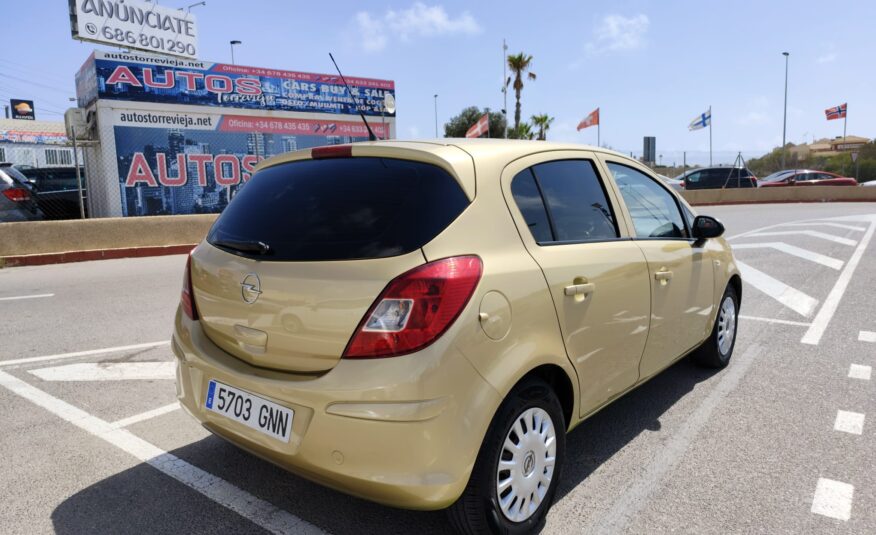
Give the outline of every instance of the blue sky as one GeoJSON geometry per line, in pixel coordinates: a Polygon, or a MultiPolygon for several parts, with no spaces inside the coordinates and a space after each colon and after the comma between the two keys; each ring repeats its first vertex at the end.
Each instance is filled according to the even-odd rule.
{"type": "MultiPolygon", "coordinates": [[[[230,62],[229,39],[244,41],[235,51],[238,64],[316,72],[332,72],[327,52],[332,51],[347,74],[396,80],[399,138],[434,137],[434,96],[437,92],[439,125],[468,105],[502,108],[502,38],[508,39],[509,53],[523,51],[534,56],[533,69],[539,80],[527,83],[523,91],[523,117],[543,112],[555,117],[548,139],[596,144],[596,128],[575,132],[575,124],[597,106],[601,107],[603,144],[625,152],[641,153],[643,135],[654,135],[664,163],[681,162],[681,151],[689,151],[688,162],[708,162],[708,130],[688,132],[689,120],[712,105],[715,161],[731,162],[739,149],[747,156],[758,155],[781,143],[785,49],[790,52],[788,140],[794,142],[842,134],[842,121],[825,121],[824,108],[849,102],[848,134],[876,137],[876,75],[873,37],[876,1],[848,1],[835,8],[822,2],[713,1],[505,2],[410,1],[330,2],[208,0],[206,7],[195,7],[200,33],[200,60],[230,62]]],[[[71,40],[65,1],[17,3],[14,23],[4,24],[4,46],[0,56],[0,99],[33,98],[38,118],[59,120],[74,91],[73,74],[95,46],[71,40]]],[[[161,0],[160,5],[183,8],[192,1],[161,0]]],[[[509,118],[513,119],[513,90],[509,92],[509,118]]]]}

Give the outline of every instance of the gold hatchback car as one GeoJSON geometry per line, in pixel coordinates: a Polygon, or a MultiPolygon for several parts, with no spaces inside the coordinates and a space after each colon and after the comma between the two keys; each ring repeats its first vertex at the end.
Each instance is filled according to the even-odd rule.
{"type": "Polygon", "coordinates": [[[449,509],[451,523],[463,533],[523,533],[540,526],[551,504],[565,458],[565,434],[591,415],[688,354],[707,367],[726,367],[733,351],[742,283],[720,221],[695,212],[641,163],[599,148],[531,141],[445,139],[431,142],[382,141],[306,149],[266,160],[214,224],[207,238],[189,256],[173,338],[179,399],[186,410],[214,434],[305,478],[375,502],[412,509],[449,509]]]}

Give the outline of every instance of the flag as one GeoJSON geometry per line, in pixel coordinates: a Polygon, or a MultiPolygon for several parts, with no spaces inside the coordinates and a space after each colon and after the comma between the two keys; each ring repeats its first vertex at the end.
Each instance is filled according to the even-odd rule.
{"type": "Polygon", "coordinates": [[[599,125],[599,108],[598,108],[592,112],[584,119],[578,124],[577,129],[578,131],[595,125],[599,125]]]}
{"type": "Polygon", "coordinates": [[[465,135],[466,138],[478,138],[489,132],[489,117],[487,112],[481,117],[480,117],[476,123],[469,128],[465,135]]]}
{"type": "Polygon", "coordinates": [[[701,114],[695,118],[691,121],[688,128],[692,131],[704,128],[710,125],[711,121],[711,110],[709,107],[709,110],[701,114]]]}
{"type": "Polygon", "coordinates": [[[825,110],[826,119],[829,120],[844,118],[846,117],[847,109],[847,103],[834,107],[825,110]]]}

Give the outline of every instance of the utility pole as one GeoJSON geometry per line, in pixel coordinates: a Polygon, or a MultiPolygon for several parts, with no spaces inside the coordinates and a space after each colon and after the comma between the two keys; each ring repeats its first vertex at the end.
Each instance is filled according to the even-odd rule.
{"type": "Polygon", "coordinates": [[[507,79],[507,53],[508,47],[504,38],[503,39],[503,76],[502,81],[503,85],[502,90],[504,99],[503,108],[502,112],[506,122],[506,126],[504,132],[504,137],[507,138],[507,86],[508,88],[507,79]]]}
{"type": "Polygon", "coordinates": [[[781,159],[781,165],[782,169],[785,169],[786,143],[786,134],[787,112],[788,77],[789,52],[782,52],[786,59],[785,80],[784,112],[783,125],[783,135],[781,159]]]}
{"type": "Polygon", "coordinates": [[[438,138],[438,121],[437,102],[438,94],[434,94],[434,102],[435,130],[435,138],[438,138]]]}

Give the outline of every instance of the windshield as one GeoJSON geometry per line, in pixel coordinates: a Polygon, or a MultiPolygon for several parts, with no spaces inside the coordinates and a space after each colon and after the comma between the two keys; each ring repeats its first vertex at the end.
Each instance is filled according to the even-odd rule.
{"type": "Polygon", "coordinates": [[[17,181],[21,182],[25,184],[30,182],[28,178],[15,168],[11,166],[4,166],[0,167],[0,171],[6,174],[17,181]]]}

